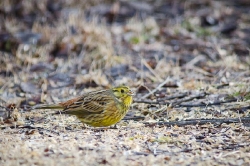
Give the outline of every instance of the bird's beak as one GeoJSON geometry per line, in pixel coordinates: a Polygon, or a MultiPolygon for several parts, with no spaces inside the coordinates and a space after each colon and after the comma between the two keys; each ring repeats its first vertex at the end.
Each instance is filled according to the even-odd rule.
{"type": "Polygon", "coordinates": [[[130,91],[126,93],[130,96],[134,96],[135,94],[135,92],[131,90],[130,91]]]}

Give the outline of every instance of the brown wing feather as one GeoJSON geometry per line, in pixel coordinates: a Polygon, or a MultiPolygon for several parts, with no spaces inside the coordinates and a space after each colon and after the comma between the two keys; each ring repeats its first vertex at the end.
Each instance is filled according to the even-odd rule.
{"type": "Polygon", "coordinates": [[[61,105],[65,108],[66,108],[71,105],[80,100],[82,97],[76,97],[78,98],[71,99],[67,101],[59,103],[59,105],[61,105]]]}
{"type": "Polygon", "coordinates": [[[104,90],[106,91],[101,91],[93,93],[89,93],[84,95],[77,98],[72,99],[65,102],[60,103],[60,105],[63,105],[65,109],[64,108],[65,113],[69,114],[78,115],[86,115],[99,113],[103,111],[108,103],[113,102],[115,102],[114,101],[113,97],[108,90],[104,90]]]}

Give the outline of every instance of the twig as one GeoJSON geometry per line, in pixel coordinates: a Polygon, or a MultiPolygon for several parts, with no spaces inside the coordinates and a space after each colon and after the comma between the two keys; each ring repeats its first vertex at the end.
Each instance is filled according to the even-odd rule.
{"type": "Polygon", "coordinates": [[[233,123],[240,123],[240,122],[244,124],[246,123],[250,123],[250,117],[244,117],[242,118],[236,118],[220,119],[194,119],[179,121],[163,122],[150,123],[146,122],[144,123],[146,127],[147,126],[157,126],[155,125],[162,126],[171,126],[175,125],[179,126],[194,125],[198,125],[196,124],[202,125],[207,123],[216,124],[220,124],[224,123],[228,124],[233,123]]]}
{"type": "Polygon", "coordinates": [[[133,152],[134,155],[142,155],[146,156],[150,155],[150,153],[142,152],[133,152]]]}
{"type": "Polygon", "coordinates": [[[132,102],[137,103],[153,104],[157,104],[162,105],[170,104],[170,102],[165,102],[165,100],[171,100],[177,98],[182,98],[186,96],[187,96],[188,93],[181,93],[183,94],[178,94],[170,96],[168,96],[159,100],[155,101],[147,100],[135,100],[132,102]]]}
{"type": "MultiPolygon", "coordinates": [[[[163,100],[171,100],[177,98],[182,98],[188,95],[187,91],[186,93],[182,93],[173,95],[172,96],[168,96],[162,99],[163,100]]],[[[157,100],[160,101],[162,100],[157,100]]]]}
{"type": "Polygon", "coordinates": [[[221,148],[224,150],[229,150],[236,149],[242,147],[249,147],[250,144],[230,144],[232,145],[224,146],[221,148]]]}
{"type": "Polygon", "coordinates": [[[144,59],[140,54],[141,60],[141,61],[143,64],[144,66],[145,64],[145,68],[146,66],[148,70],[160,81],[162,81],[162,79],[151,67],[144,59]]]}
{"type": "Polygon", "coordinates": [[[139,103],[152,104],[163,104],[161,103],[165,104],[165,102],[162,102],[162,103],[158,101],[144,100],[136,100],[132,101],[135,103],[139,103]]]}
{"type": "Polygon", "coordinates": [[[1,127],[1,129],[12,128],[12,129],[15,128],[22,129],[26,129],[35,130],[35,129],[39,131],[40,134],[46,134],[52,137],[53,136],[52,134],[60,135],[60,133],[58,132],[47,129],[41,127],[37,127],[29,125],[26,125],[22,126],[5,126],[1,127]]]}
{"type": "Polygon", "coordinates": [[[123,120],[144,120],[146,118],[142,116],[134,116],[132,117],[124,117],[123,120]]]}
{"type": "Polygon", "coordinates": [[[158,90],[169,81],[169,77],[168,77],[164,80],[166,81],[164,81],[153,90],[147,94],[141,97],[141,99],[144,99],[156,92],[158,90]]]}
{"type": "Polygon", "coordinates": [[[226,86],[229,86],[229,83],[223,83],[225,84],[216,85],[215,87],[218,89],[220,89],[226,86]]]}
{"type": "MultiPolygon", "coordinates": [[[[236,110],[240,112],[244,112],[248,110],[249,108],[250,110],[250,104],[249,106],[235,107],[228,108],[221,111],[228,110],[236,111],[236,110]]],[[[235,106],[235,105],[234,104],[234,106],[235,106]]]]}
{"type": "Polygon", "coordinates": [[[170,106],[173,107],[180,104],[180,103],[192,100],[196,98],[205,97],[206,95],[206,93],[204,92],[193,96],[187,97],[189,98],[182,99],[178,101],[171,104],[170,106]]]}
{"type": "MultiPolygon", "coordinates": [[[[183,107],[205,107],[215,105],[220,105],[224,103],[228,103],[237,101],[237,99],[232,99],[224,101],[218,101],[211,103],[207,103],[189,104],[190,103],[184,104],[180,104],[183,102],[190,101],[196,98],[199,98],[204,97],[208,94],[204,93],[199,93],[201,94],[196,95],[183,99],[181,99],[172,103],[170,102],[164,102],[165,99],[155,101],[145,100],[134,100],[134,103],[142,103],[151,104],[168,105],[172,108],[178,105],[178,106],[183,107]]],[[[250,108],[250,106],[246,106],[248,107],[236,108],[231,108],[234,109],[238,109],[245,110],[249,108],[250,108]]],[[[178,96],[178,95],[172,97],[181,97],[187,95],[185,94],[181,94],[181,95],[178,96]]],[[[171,98],[170,96],[169,98],[171,98]]]]}
{"type": "Polygon", "coordinates": [[[201,107],[205,106],[218,105],[225,103],[234,102],[238,100],[236,99],[230,99],[232,100],[223,101],[219,101],[211,103],[205,104],[180,104],[180,106],[185,107],[201,107]]]}

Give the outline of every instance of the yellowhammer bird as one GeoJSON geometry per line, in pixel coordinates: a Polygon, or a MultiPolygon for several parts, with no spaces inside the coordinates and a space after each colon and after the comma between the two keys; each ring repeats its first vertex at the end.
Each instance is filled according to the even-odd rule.
{"type": "Polygon", "coordinates": [[[63,109],[63,113],[77,116],[81,122],[89,125],[95,127],[102,127],[109,126],[115,124],[121,120],[125,116],[128,111],[130,106],[132,103],[132,97],[135,93],[126,86],[119,86],[111,89],[105,90],[95,91],[87,93],[81,96],[58,104],[44,105],[38,105],[33,107],[33,109],[63,109]]]}

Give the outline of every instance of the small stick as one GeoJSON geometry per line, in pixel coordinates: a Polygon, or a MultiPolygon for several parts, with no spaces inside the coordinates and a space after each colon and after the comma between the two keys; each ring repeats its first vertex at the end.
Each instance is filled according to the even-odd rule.
{"type": "Polygon", "coordinates": [[[146,122],[144,123],[146,127],[147,126],[157,126],[155,125],[162,126],[172,126],[176,125],[178,126],[195,125],[203,125],[208,123],[215,124],[220,124],[224,123],[228,124],[233,123],[241,123],[245,124],[246,123],[250,123],[250,117],[244,117],[240,118],[236,118],[220,119],[192,119],[180,121],[161,122],[152,123],[146,122]]]}
{"type": "Polygon", "coordinates": [[[237,101],[237,99],[230,99],[232,100],[222,101],[217,101],[212,103],[204,104],[179,104],[179,106],[184,107],[200,107],[209,106],[216,105],[220,105],[224,103],[229,103],[237,101]]]}
{"type": "Polygon", "coordinates": [[[168,77],[164,80],[166,81],[164,81],[153,90],[147,94],[141,97],[143,98],[140,99],[144,99],[156,92],[158,90],[169,81],[169,77],[168,77]]]}
{"type": "Polygon", "coordinates": [[[193,96],[192,96],[182,99],[171,104],[171,107],[173,107],[182,103],[183,102],[190,101],[196,98],[205,97],[206,95],[206,93],[204,92],[193,96]]]}

